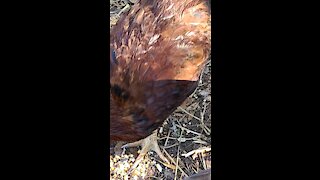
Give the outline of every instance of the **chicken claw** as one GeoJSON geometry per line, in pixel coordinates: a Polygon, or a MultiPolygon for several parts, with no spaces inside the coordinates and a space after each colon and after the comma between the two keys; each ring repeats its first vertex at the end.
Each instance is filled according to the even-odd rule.
{"type": "Polygon", "coordinates": [[[146,155],[148,151],[152,150],[155,151],[162,160],[170,164],[166,157],[165,157],[161,151],[157,141],[157,131],[154,131],[152,134],[144,139],[131,143],[125,144],[127,145],[122,146],[122,148],[132,147],[141,146],[142,148],[139,155],[136,160],[132,167],[130,168],[129,172],[133,172],[131,171],[134,170],[142,160],[145,155],[146,155]]]}

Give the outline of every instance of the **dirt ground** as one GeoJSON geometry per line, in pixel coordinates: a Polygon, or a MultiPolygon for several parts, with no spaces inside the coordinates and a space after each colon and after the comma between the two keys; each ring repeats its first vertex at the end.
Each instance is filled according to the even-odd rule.
{"type": "MultiPolygon", "coordinates": [[[[170,165],[163,162],[156,153],[150,152],[138,166],[129,176],[128,172],[129,168],[134,162],[139,152],[139,148],[132,148],[126,149],[123,153],[119,154],[110,151],[110,179],[183,179],[202,170],[211,169],[211,93],[211,58],[210,58],[201,76],[201,80],[197,89],[175,112],[168,117],[164,123],[158,130],[158,142],[161,150],[170,162],[170,165]]],[[[126,6],[129,7],[133,4],[126,0],[113,1],[111,0],[110,3],[110,26],[114,25],[119,17],[117,13],[126,6]]]]}

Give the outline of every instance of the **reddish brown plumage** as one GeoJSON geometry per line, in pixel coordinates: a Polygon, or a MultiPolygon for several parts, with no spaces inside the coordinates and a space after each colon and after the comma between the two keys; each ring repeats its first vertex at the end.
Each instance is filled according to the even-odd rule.
{"type": "Polygon", "coordinates": [[[153,130],[159,127],[168,116],[196,89],[199,76],[210,54],[211,44],[210,14],[209,9],[205,0],[141,0],[134,5],[130,11],[123,16],[113,28],[111,32],[110,71],[110,94],[111,98],[110,103],[110,128],[111,140],[134,141],[144,138],[151,134],[153,130]]]}

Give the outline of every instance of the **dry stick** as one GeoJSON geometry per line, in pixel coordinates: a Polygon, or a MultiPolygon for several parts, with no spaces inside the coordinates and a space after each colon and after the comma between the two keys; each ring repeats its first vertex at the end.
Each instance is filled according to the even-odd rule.
{"type": "Polygon", "coordinates": [[[175,146],[179,145],[179,143],[174,144],[169,146],[163,147],[166,149],[171,148],[175,146]]]}
{"type": "Polygon", "coordinates": [[[146,178],[149,178],[160,179],[160,178],[153,176],[146,176],[146,178]]]}
{"type": "Polygon", "coordinates": [[[200,84],[199,86],[199,82],[198,85],[194,91],[189,97],[193,97],[193,95],[198,91],[200,84]]]}
{"type": "Polygon", "coordinates": [[[199,80],[199,85],[200,87],[203,83],[202,84],[202,79],[204,72],[205,67],[201,72],[199,80]]]}
{"type": "MultiPolygon", "coordinates": [[[[162,148],[164,153],[168,156],[166,157],[169,157],[170,161],[175,165],[176,165],[175,161],[174,161],[167,151],[163,148],[162,148]]],[[[184,176],[188,177],[188,175],[178,166],[177,165],[178,168],[184,176]]],[[[166,165],[163,161],[162,164],[166,165]]],[[[171,168],[170,166],[169,168],[171,168]]]]}
{"type": "MultiPolygon", "coordinates": [[[[182,119],[180,119],[176,121],[178,122],[177,123],[181,126],[182,126],[180,122],[178,121],[180,120],[182,119]]],[[[181,136],[181,135],[180,134],[180,136],[181,136]]]]}
{"type": "Polygon", "coordinates": [[[200,113],[201,115],[201,125],[200,125],[203,130],[204,130],[207,135],[210,135],[211,131],[204,123],[204,117],[206,109],[207,105],[206,107],[207,104],[205,102],[204,106],[204,110],[200,113]]]}
{"type": "Polygon", "coordinates": [[[187,128],[183,127],[179,125],[175,125],[180,128],[181,128],[181,129],[186,131],[197,135],[202,136],[202,134],[191,130],[187,128]]]}
{"type": "Polygon", "coordinates": [[[196,167],[192,167],[192,170],[195,172],[192,174],[198,173],[197,169],[194,168],[196,167]]]}
{"type": "Polygon", "coordinates": [[[207,164],[203,156],[203,152],[201,152],[202,161],[204,169],[207,170],[208,168],[207,169],[207,164]]]}
{"type": "Polygon", "coordinates": [[[203,107],[204,110],[200,113],[201,115],[201,121],[203,124],[204,118],[204,117],[206,109],[206,103],[204,103],[204,109],[203,107]]]}
{"type": "Polygon", "coordinates": [[[191,114],[187,111],[179,106],[178,108],[192,117],[200,121],[202,120],[200,118],[195,116],[191,114]]]}
{"type": "Polygon", "coordinates": [[[166,146],[168,142],[171,131],[170,129],[168,132],[167,138],[166,136],[166,140],[164,145],[166,148],[166,146]]]}
{"type": "MultiPolygon", "coordinates": [[[[189,138],[184,138],[183,137],[184,141],[181,140],[183,139],[179,138],[177,138],[179,139],[175,138],[180,142],[183,142],[188,140],[195,140],[192,142],[196,143],[203,144],[207,145],[208,143],[202,140],[201,141],[202,134],[199,135],[197,134],[199,136],[195,137],[189,138]]],[[[185,131],[186,129],[187,133],[189,132],[187,131],[192,131],[193,133],[198,133],[196,132],[195,132],[186,128],[181,126],[182,125],[178,122],[180,121],[177,122],[181,125],[179,126],[180,125],[176,125],[176,126],[181,128],[183,133],[184,129],[185,131]]],[[[204,130],[205,132],[205,129],[204,130]]]]}
{"type": "Polygon", "coordinates": [[[179,154],[180,146],[178,146],[177,155],[176,161],[175,174],[175,180],[176,180],[177,175],[177,171],[178,167],[177,169],[179,161],[178,160],[179,154]]]}
{"type": "MultiPolygon", "coordinates": [[[[195,140],[200,140],[203,141],[201,139],[197,139],[197,138],[201,138],[202,136],[201,135],[203,134],[190,138],[184,138],[186,140],[192,140],[197,141],[195,140]]],[[[180,141],[178,140],[183,138],[179,138],[170,137],[168,139],[177,140],[180,141]]],[[[159,138],[159,140],[162,140],[167,138],[165,137],[161,137],[163,138],[159,138]]],[[[184,132],[184,129],[181,130],[184,132]]],[[[188,131],[190,130],[185,130],[188,131]]],[[[193,132],[196,133],[198,132],[193,132]]]]}
{"type": "MultiPolygon", "coordinates": [[[[181,138],[183,137],[175,138],[171,138],[173,137],[169,138],[172,139],[176,140],[180,142],[183,142],[193,140],[193,142],[201,144],[208,144],[208,143],[200,139],[202,137],[200,136],[194,136],[196,137],[188,138],[181,138]]],[[[176,142],[175,144],[168,146],[162,146],[167,149],[168,148],[172,146],[174,146],[178,145],[176,142]]],[[[181,131],[184,132],[184,130],[181,131]]]]}
{"type": "Polygon", "coordinates": [[[208,169],[207,168],[203,154],[203,152],[202,152],[197,155],[201,155],[198,157],[201,157],[201,161],[203,164],[204,170],[208,169]]]}
{"type": "Polygon", "coordinates": [[[211,147],[201,147],[201,148],[194,150],[191,151],[185,154],[182,154],[182,156],[187,157],[191,155],[196,153],[197,154],[203,152],[211,151],[211,147]]]}
{"type": "Polygon", "coordinates": [[[169,137],[162,137],[157,139],[159,140],[168,139],[166,138],[171,139],[175,139],[177,138],[169,137]]]}
{"type": "Polygon", "coordinates": [[[199,140],[195,140],[192,142],[199,144],[208,145],[208,142],[198,139],[199,140]]]}
{"type": "Polygon", "coordinates": [[[179,106],[180,111],[181,110],[192,117],[200,121],[201,123],[202,130],[203,128],[205,132],[208,136],[211,132],[207,126],[205,125],[203,121],[206,108],[206,105],[204,110],[201,114],[201,120],[200,118],[193,115],[184,109],[179,106]]]}

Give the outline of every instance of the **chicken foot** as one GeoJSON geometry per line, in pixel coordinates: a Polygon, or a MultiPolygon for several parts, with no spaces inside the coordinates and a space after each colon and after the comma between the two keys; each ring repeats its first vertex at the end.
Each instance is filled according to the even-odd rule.
{"type": "Polygon", "coordinates": [[[144,139],[131,143],[125,144],[127,145],[122,146],[122,148],[132,147],[141,146],[142,148],[139,155],[136,160],[135,162],[130,169],[129,172],[130,173],[135,169],[142,160],[145,155],[151,150],[155,151],[162,160],[170,164],[166,157],[165,157],[161,151],[157,141],[157,131],[154,131],[152,134],[144,139]]]}

